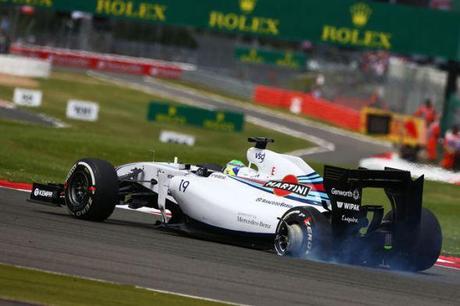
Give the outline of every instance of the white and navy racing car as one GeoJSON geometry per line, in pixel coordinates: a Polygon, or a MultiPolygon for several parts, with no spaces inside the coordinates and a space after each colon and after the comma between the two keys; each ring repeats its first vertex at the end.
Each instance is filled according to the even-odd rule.
{"type": "Polygon", "coordinates": [[[274,250],[278,255],[320,260],[332,260],[347,263],[416,271],[428,269],[435,263],[441,251],[442,237],[440,226],[435,216],[428,210],[422,207],[423,176],[413,181],[409,172],[395,169],[377,170],[358,169],[352,170],[329,166],[324,167],[324,179],[300,158],[274,152],[265,147],[274,140],[261,137],[253,137],[248,140],[256,145],[247,150],[248,166],[232,162],[224,169],[215,165],[192,165],[175,162],[137,162],[114,167],[107,161],[88,158],[77,161],[70,170],[63,184],[34,184],[30,197],[31,202],[67,207],[68,212],[77,218],[95,221],[108,219],[118,204],[140,212],[147,207],[161,211],[161,226],[197,237],[257,248],[274,250]],[[392,208],[386,215],[382,205],[362,205],[363,188],[384,188],[392,208]]]}

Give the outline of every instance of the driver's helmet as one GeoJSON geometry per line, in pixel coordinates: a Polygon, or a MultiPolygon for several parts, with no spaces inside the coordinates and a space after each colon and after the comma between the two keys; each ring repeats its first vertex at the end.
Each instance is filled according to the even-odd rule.
{"type": "Polygon", "coordinates": [[[223,173],[226,174],[233,176],[237,176],[238,172],[239,172],[240,168],[245,167],[245,165],[242,161],[238,160],[231,160],[231,161],[227,163],[223,173]]]}

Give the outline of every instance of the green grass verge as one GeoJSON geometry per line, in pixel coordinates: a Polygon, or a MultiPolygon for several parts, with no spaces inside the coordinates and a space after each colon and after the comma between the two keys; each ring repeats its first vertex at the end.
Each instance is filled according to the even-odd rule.
{"type": "MultiPolygon", "coordinates": [[[[40,80],[40,90],[44,92],[43,104],[40,109],[28,109],[32,111],[40,111],[72,124],[70,128],[60,129],[30,125],[22,123],[0,120],[0,178],[16,181],[32,182],[62,181],[73,162],[83,157],[96,157],[108,160],[116,165],[135,161],[152,160],[154,150],[155,161],[171,161],[175,155],[183,162],[223,164],[234,158],[245,160],[246,149],[250,146],[245,139],[250,136],[267,136],[277,140],[271,147],[275,150],[285,152],[308,147],[311,145],[306,141],[250,124],[245,124],[244,132],[238,133],[219,132],[192,127],[148,122],[146,116],[149,101],[162,99],[151,95],[99,81],[84,75],[58,72],[53,74],[49,80],[40,80]],[[64,117],[67,100],[71,98],[98,102],[100,106],[99,121],[94,123],[75,121],[69,121],[64,117]],[[158,139],[161,130],[169,130],[196,135],[196,144],[192,148],[182,145],[161,143],[158,139]]],[[[13,92],[13,87],[0,86],[0,99],[11,100],[13,92]]]]}
{"type": "Polygon", "coordinates": [[[225,304],[180,296],[172,294],[167,294],[144,289],[137,288],[131,285],[124,285],[84,279],[76,277],[61,275],[39,271],[31,269],[21,268],[0,264],[0,298],[2,299],[33,303],[37,303],[49,305],[105,305],[109,306],[120,305],[222,305],[225,304]]]}

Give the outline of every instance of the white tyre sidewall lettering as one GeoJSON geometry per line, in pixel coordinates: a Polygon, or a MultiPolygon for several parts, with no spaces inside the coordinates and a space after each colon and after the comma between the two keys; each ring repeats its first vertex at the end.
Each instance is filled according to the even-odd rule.
{"type": "MultiPolygon", "coordinates": [[[[66,182],[71,178],[74,173],[79,167],[83,167],[87,169],[90,175],[91,179],[91,186],[95,186],[96,181],[95,180],[95,176],[93,170],[89,164],[85,162],[80,161],[72,166],[67,176],[66,182]]],[[[73,215],[77,216],[81,215],[80,210],[72,211],[74,210],[70,209],[69,205],[66,205],[68,211],[73,215]]],[[[88,211],[92,205],[92,199],[90,196],[89,203],[83,207],[86,207],[86,211],[88,211]]]]}

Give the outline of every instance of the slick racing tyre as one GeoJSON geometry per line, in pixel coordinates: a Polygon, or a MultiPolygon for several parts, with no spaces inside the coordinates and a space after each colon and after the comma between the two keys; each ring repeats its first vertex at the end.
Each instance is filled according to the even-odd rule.
{"type": "Polygon", "coordinates": [[[296,207],[292,208],[285,213],[278,224],[276,231],[275,243],[274,247],[278,255],[320,260],[327,260],[330,255],[332,239],[331,227],[326,217],[313,207],[296,207]]]}
{"type": "Polygon", "coordinates": [[[76,162],[69,172],[65,184],[65,202],[69,213],[77,218],[94,221],[102,221],[108,218],[112,213],[117,203],[118,197],[118,178],[114,167],[106,161],[97,159],[91,159],[82,159],[76,162]]]}
{"type": "Polygon", "coordinates": [[[425,270],[433,266],[436,262],[441,252],[442,244],[442,234],[440,225],[437,219],[431,211],[422,207],[421,218],[421,222],[419,235],[415,250],[414,259],[414,267],[416,271],[420,271],[425,270]]]}
{"type": "MultiPolygon", "coordinates": [[[[411,248],[407,250],[403,248],[399,250],[395,250],[395,254],[390,263],[391,268],[400,270],[417,271],[422,271],[430,268],[435,264],[441,252],[442,244],[442,233],[440,225],[434,214],[429,210],[422,207],[420,225],[418,234],[415,238],[414,236],[415,242],[411,248]],[[408,256],[407,260],[402,259],[397,256],[401,254],[409,255],[408,256]]],[[[392,213],[391,211],[384,217],[384,222],[392,222],[392,213]]]]}

